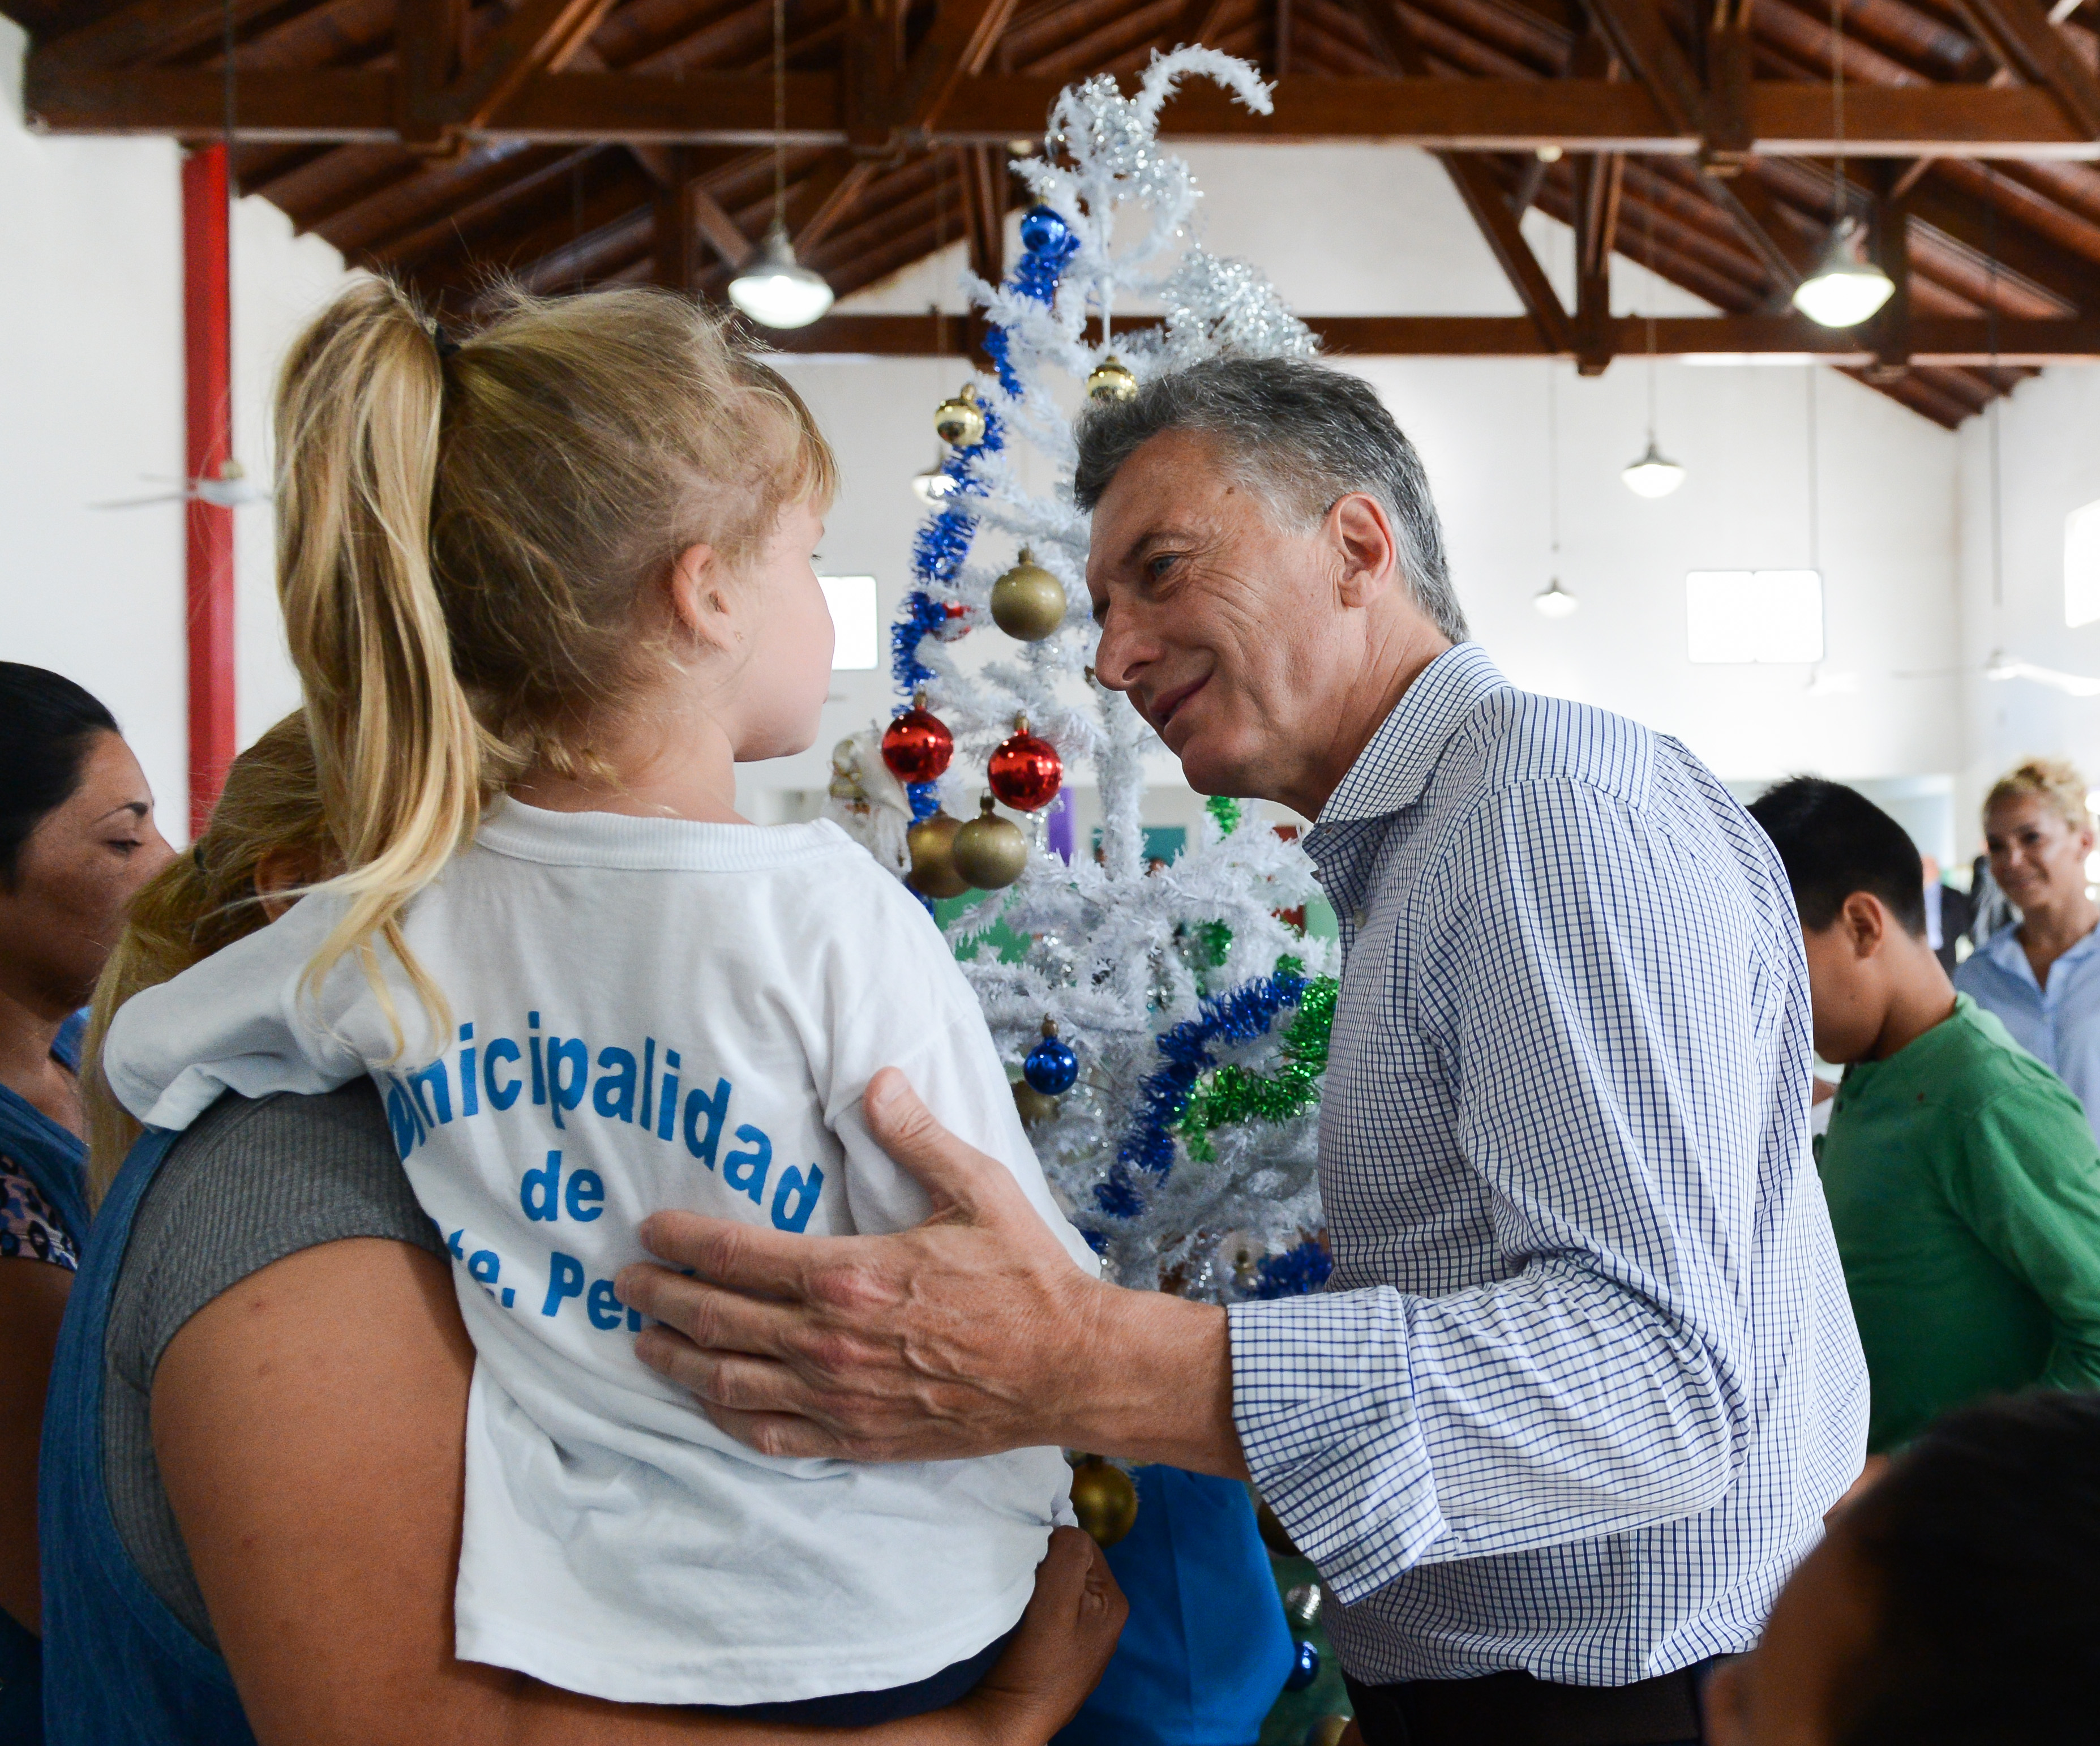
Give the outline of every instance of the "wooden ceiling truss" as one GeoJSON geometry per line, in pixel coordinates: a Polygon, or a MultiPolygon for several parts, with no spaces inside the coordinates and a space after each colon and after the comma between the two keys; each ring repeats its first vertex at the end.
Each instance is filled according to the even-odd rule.
{"type": "MultiPolygon", "coordinates": [[[[980,277],[1002,276],[1005,215],[1021,199],[1009,154],[1037,140],[1056,91],[1086,73],[1135,73],[1157,49],[1198,41],[1253,59],[1277,82],[1275,115],[1254,117],[1199,85],[1169,106],[1162,132],[1180,140],[1388,141],[1418,144],[1438,157],[1524,312],[1512,317],[1308,316],[1332,351],[1365,354],[1566,357],[1594,374],[1624,351],[1657,353],[1821,357],[1950,427],[2039,366],[2100,359],[2100,38],[2072,0],[1843,0],[1838,33],[1828,0],[788,0],[783,216],[799,254],[845,295],[960,241],[980,277]],[[1859,217],[1897,291],[1880,317],[1851,334],[1815,329],[1787,301],[1841,212],[1859,217]],[[1610,307],[1612,257],[1637,261],[1722,312],[1648,322],[1610,307]],[[1571,227],[1575,254],[1565,299],[1522,229],[1533,206],[1571,227]],[[1842,134],[1830,83],[1842,60],[1842,134]]],[[[771,0],[0,0],[32,35],[24,102],[33,124],[55,132],[216,136],[225,123],[224,34],[232,26],[237,179],[361,264],[399,274],[442,308],[467,316],[499,274],[540,292],[646,281],[717,299],[775,219],[771,0]]],[[[895,355],[966,353],[982,335],[965,320],[838,314],[781,342],[793,350],[895,355]]]]}

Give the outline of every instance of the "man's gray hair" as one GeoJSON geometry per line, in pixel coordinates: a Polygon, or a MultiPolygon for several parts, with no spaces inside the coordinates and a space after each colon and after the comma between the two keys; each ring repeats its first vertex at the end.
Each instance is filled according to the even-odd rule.
{"type": "Polygon", "coordinates": [[[1418,456],[1373,389],[1356,378],[1305,360],[1220,356],[1151,379],[1127,401],[1096,403],[1079,421],[1074,496],[1079,508],[1091,513],[1124,462],[1152,436],[1181,430],[1212,439],[1229,454],[1242,482],[1261,495],[1282,524],[1302,532],[1317,527],[1339,497],[1357,492],[1377,499],[1392,519],[1399,545],[1398,559],[1416,606],[1454,643],[1467,639],[1467,626],[1449,581],[1440,523],[1418,456]]]}

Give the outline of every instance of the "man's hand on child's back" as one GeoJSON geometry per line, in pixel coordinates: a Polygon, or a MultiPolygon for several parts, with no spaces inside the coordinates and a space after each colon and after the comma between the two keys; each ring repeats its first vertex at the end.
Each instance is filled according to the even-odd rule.
{"type": "Polygon", "coordinates": [[[1084,1340],[1100,1285],[1077,1267],[1002,1164],[947,1134],[893,1068],[871,1083],[864,1105],[876,1138],[928,1189],[934,1209],[919,1227],[885,1237],[809,1238],[677,1211],[656,1213],[642,1226],[643,1242],[669,1266],[630,1266],[615,1282],[621,1301],[659,1322],[636,1341],[643,1360],[693,1393],[721,1428],[766,1454],[882,1461],[968,1457],[1057,1441],[1040,1430],[1072,1340],[1084,1340]]]}
{"type": "Polygon", "coordinates": [[[1080,1530],[1069,1527],[1053,1530],[1031,1599],[1014,1638],[989,1674],[958,1708],[981,1727],[984,1746],[1039,1746],[1070,1721],[1101,1676],[1127,1616],[1128,1605],[1098,1546],[1080,1530]]]}
{"type": "Polygon", "coordinates": [[[934,1210],[919,1227],[889,1235],[810,1238],[676,1211],[656,1213],[642,1226],[642,1241],[666,1266],[630,1265],[615,1281],[620,1301],[661,1324],[641,1333],[635,1349],[646,1364],[692,1392],[716,1425],[765,1454],[867,1461],[945,1461],[1052,1443],[1240,1477],[1246,1471],[1231,1422],[1230,1350],[1224,1311],[1158,1293],[1117,1290],[1079,1269],[1003,1165],[944,1129],[895,1069],[885,1069],[869,1085],[863,1106],[874,1138],[928,1189],[934,1210]]]}

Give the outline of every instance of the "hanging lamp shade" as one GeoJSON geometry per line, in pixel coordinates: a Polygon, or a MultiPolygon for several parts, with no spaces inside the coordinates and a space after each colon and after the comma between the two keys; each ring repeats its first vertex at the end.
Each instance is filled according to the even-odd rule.
{"type": "Polygon", "coordinates": [[[1533,604],[1542,615],[1552,619],[1564,619],[1577,609],[1579,603],[1577,598],[1564,589],[1556,576],[1550,583],[1548,587],[1533,596],[1533,604]]]}
{"type": "Polygon", "coordinates": [[[1820,325],[1833,329],[1853,327],[1873,316],[1894,292],[1894,283],[1878,266],[1861,259],[1857,248],[1859,222],[1848,214],[1834,224],[1814,271],[1797,287],[1793,298],[1793,306],[1820,325]]]}
{"type": "Polygon", "coordinates": [[[740,311],[762,325],[781,330],[808,326],[831,307],[834,294],[821,276],[797,263],[785,227],[776,221],[757,253],[728,285],[729,298],[740,311]]]}
{"type": "Polygon", "coordinates": [[[1687,471],[1683,466],[1662,455],[1652,434],[1643,454],[1621,471],[1621,480],[1629,489],[1641,497],[1653,499],[1668,496],[1683,483],[1687,471]]]}

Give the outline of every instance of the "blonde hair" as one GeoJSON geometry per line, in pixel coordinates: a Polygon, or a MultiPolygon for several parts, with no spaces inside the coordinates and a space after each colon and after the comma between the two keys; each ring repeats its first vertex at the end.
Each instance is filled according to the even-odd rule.
{"type": "Polygon", "coordinates": [[[310,988],[345,956],[355,954],[382,997],[375,941],[391,948],[440,1031],[448,1025],[441,996],[406,948],[399,926],[404,907],[471,837],[487,799],[536,763],[566,773],[599,767],[592,732],[626,705],[668,651],[642,610],[645,593],[690,546],[708,544],[734,567],[761,546],[785,505],[834,492],[836,463],[805,404],[715,313],[666,292],[627,288],[549,301],[501,290],[486,326],[441,355],[439,336],[408,294],[384,278],[366,278],[342,291],[291,348],[276,397],[279,586],[293,659],[301,679],[324,800],[343,849],[346,913],[307,970],[310,988]]]}
{"type": "Polygon", "coordinates": [[[2075,833],[2085,828],[2092,821],[2086,799],[2089,788],[2077,768],[2067,759],[2035,756],[2023,760],[1997,780],[1986,795],[1982,811],[1987,824],[1990,811],[2002,801],[2032,797],[2040,799],[2075,833]]]}
{"type": "Polygon", "coordinates": [[[265,924],[267,918],[256,883],[258,869],[271,855],[282,855],[306,882],[334,873],[341,859],[324,811],[312,748],[303,718],[297,713],[276,723],[235,760],[203,836],[135,893],[123,931],[96,984],[82,1056],[82,1089],[89,1138],[88,1199],[97,1206],[141,1129],[115,1098],[101,1069],[102,1043],[115,1013],[132,995],[165,981],[265,924]]]}

